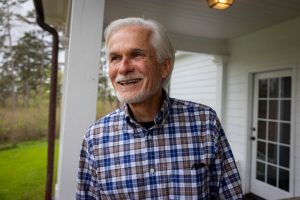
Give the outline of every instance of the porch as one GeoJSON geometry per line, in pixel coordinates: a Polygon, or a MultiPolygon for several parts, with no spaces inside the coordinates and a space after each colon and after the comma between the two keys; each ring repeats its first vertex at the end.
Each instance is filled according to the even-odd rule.
{"type": "MultiPolygon", "coordinates": [[[[294,0],[284,1],[236,0],[235,4],[227,10],[220,11],[209,8],[205,0],[196,0],[186,1],[182,0],[164,1],[155,0],[151,1],[132,0],[128,1],[108,0],[92,0],[86,1],[72,0],[43,0],[46,22],[64,29],[64,35],[61,39],[66,51],[66,66],[64,71],[62,113],[58,180],[55,193],[55,199],[73,199],[76,185],[76,176],[81,139],[87,127],[95,121],[98,75],[103,30],[111,20],[124,17],[135,16],[155,19],[165,25],[169,32],[177,52],[175,69],[191,66],[191,59],[194,68],[203,69],[203,63],[199,57],[203,56],[208,59],[211,67],[206,69],[213,75],[210,80],[212,91],[209,102],[213,102],[213,108],[218,112],[232,148],[236,159],[239,163],[243,187],[245,193],[253,192],[269,200],[275,196],[268,196],[276,193],[276,198],[293,198],[300,195],[300,120],[300,72],[299,68],[300,56],[300,1],[294,0]],[[257,191],[251,181],[257,179],[257,165],[252,165],[256,157],[258,149],[257,144],[258,140],[252,141],[251,137],[258,137],[258,133],[253,131],[254,125],[255,105],[254,100],[255,78],[258,74],[275,71],[289,71],[291,79],[291,107],[290,120],[275,122],[290,124],[289,143],[274,142],[267,139],[259,141],[267,144],[276,144],[277,150],[282,146],[289,148],[288,166],[281,166],[279,161],[275,164],[270,161],[259,162],[271,167],[275,167],[277,171],[274,176],[276,180],[275,186],[268,184],[268,171],[265,170],[265,182],[259,181],[264,187],[263,191],[257,191]],[[280,189],[280,169],[288,173],[288,188],[280,189]]],[[[171,80],[170,95],[176,97],[174,87],[179,79],[171,80]]],[[[207,82],[200,72],[196,82],[207,82]]],[[[193,92],[186,92],[185,97],[192,98],[193,92]]],[[[281,81],[283,76],[271,76],[281,81]]],[[[197,94],[204,94],[204,89],[200,89],[197,94]]],[[[282,155],[276,150],[278,158],[282,155]]],[[[188,74],[195,72],[191,69],[188,74]]],[[[180,89],[188,91],[186,87],[180,89]]],[[[267,149],[265,155],[269,156],[267,149]]],[[[200,88],[201,84],[194,87],[200,88]]],[[[206,99],[198,99],[202,102],[206,99]]]]}

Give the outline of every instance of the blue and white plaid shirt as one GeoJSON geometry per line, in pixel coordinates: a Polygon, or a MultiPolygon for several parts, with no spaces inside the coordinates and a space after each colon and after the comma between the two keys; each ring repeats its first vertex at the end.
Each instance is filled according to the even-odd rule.
{"type": "Polygon", "coordinates": [[[101,119],[88,129],[81,147],[76,198],[81,199],[227,199],[242,199],[242,192],[240,179],[231,149],[215,112],[210,108],[203,105],[171,98],[166,95],[162,108],[155,118],[153,127],[149,129],[144,128],[133,119],[129,113],[127,104],[101,119]]]}

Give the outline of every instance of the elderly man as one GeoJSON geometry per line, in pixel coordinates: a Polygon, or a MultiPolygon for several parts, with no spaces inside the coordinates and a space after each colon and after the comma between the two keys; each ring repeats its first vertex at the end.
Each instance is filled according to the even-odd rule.
{"type": "Polygon", "coordinates": [[[174,58],[174,51],[165,29],[155,21],[138,18],[126,18],[114,21],[107,28],[105,32],[105,40],[106,50],[109,66],[109,76],[116,92],[118,99],[125,104],[118,109],[99,120],[89,128],[84,137],[80,154],[77,194],[77,199],[242,199],[242,192],[239,174],[227,139],[215,112],[209,107],[196,103],[170,98],[164,89],[167,85],[173,68],[174,58]]]}

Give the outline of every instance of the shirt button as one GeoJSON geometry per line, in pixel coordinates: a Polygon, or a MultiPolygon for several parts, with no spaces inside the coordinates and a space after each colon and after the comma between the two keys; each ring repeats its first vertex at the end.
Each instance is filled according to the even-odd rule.
{"type": "Polygon", "coordinates": [[[147,135],[147,140],[152,140],[153,138],[153,136],[151,135],[147,135]]]}
{"type": "Polygon", "coordinates": [[[155,169],[154,168],[150,168],[150,172],[151,174],[155,173],[155,169]]]}

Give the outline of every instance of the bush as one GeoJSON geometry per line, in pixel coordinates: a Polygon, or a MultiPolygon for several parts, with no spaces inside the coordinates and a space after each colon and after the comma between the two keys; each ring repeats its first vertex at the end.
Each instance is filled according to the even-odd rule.
{"type": "MultiPolygon", "coordinates": [[[[35,140],[42,139],[46,137],[48,132],[48,99],[45,97],[35,97],[31,102],[28,108],[21,107],[17,107],[16,111],[13,113],[10,106],[3,108],[0,107],[0,148],[7,145],[7,143],[12,144],[16,144],[22,141],[35,140]]],[[[97,105],[97,119],[105,115],[113,110],[117,108],[118,104],[115,100],[111,102],[107,100],[106,101],[98,100],[97,105]]],[[[58,103],[56,122],[56,136],[60,135],[59,134],[60,122],[60,106],[58,103]]]]}
{"type": "Polygon", "coordinates": [[[104,101],[100,100],[98,100],[97,104],[97,108],[96,119],[98,119],[116,109],[119,105],[119,103],[115,100],[111,102],[108,100],[104,101]]]}
{"type": "MultiPolygon", "coordinates": [[[[11,112],[11,108],[0,108],[0,144],[7,143],[17,143],[21,141],[34,140],[43,138],[47,135],[48,125],[48,102],[45,100],[40,100],[39,102],[35,102],[34,105],[27,107],[29,108],[18,107],[15,112],[11,112]]],[[[59,113],[57,113],[57,122],[59,122],[59,113]]],[[[56,132],[58,133],[59,123],[57,123],[57,127],[58,127],[56,132]]]]}

